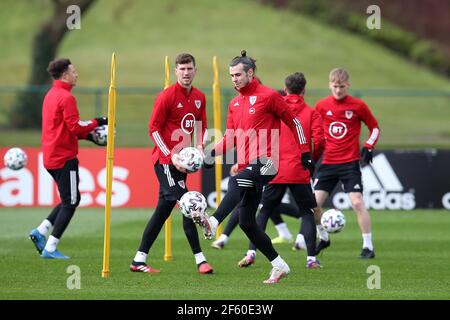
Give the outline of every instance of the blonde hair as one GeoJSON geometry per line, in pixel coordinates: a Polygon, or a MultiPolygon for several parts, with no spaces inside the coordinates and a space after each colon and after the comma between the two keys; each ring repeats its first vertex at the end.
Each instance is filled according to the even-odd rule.
{"type": "Polygon", "coordinates": [[[349,73],[345,70],[341,68],[336,68],[332,70],[331,69],[329,76],[329,82],[335,82],[342,83],[349,82],[349,77],[350,79],[349,73]]]}

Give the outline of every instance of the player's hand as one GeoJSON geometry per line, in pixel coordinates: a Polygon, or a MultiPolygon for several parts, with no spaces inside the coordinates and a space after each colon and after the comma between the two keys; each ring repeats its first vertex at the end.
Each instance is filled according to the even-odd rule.
{"type": "Polygon", "coordinates": [[[204,168],[209,169],[213,167],[214,167],[215,161],[215,150],[210,151],[212,152],[207,152],[204,157],[204,161],[203,166],[204,168]]]}
{"type": "Polygon", "coordinates": [[[202,145],[197,145],[197,147],[196,147],[201,153],[204,159],[205,156],[204,151],[204,149],[202,145]]]}
{"type": "Polygon", "coordinates": [[[311,157],[311,154],[308,152],[301,154],[301,162],[304,169],[309,170],[310,174],[311,178],[312,177],[315,170],[315,166],[314,162],[311,157]]]}
{"type": "Polygon", "coordinates": [[[238,165],[237,163],[233,165],[230,169],[230,176],[234,176],[237,175],[238,171],[238,165]]]}
{"type": "Polygon", "coordinates": [[[173,155],[171,159],[173,164],[177,170],[183,173],[187,173],[187,171],[182,165],[181,167],[180,158],[179,154],[175,153],[173,155]]]}
{"type": "Polygon", "coordinates": [[[373,162],[373,149],[369,149],[365,147],[363,147],[361,151],[361,159],[365,164],[369,164],[373,162]]]}
{"type": "Polygon", "coordinates": [[[98,117],[100,118],[95,118],[96,121],[97,119],[98,125],[98,126],[107,125],[108,123],[108,118],[106,117],[98,117]]]}
{"type": "Polygon", "coordinates": [[[86,140],[88,140],[99,146],[106,146],[106,144],[101,144],[97,142],[94,138],[92,133],[88,133],[87,138],[86,136],[86,140]]]}

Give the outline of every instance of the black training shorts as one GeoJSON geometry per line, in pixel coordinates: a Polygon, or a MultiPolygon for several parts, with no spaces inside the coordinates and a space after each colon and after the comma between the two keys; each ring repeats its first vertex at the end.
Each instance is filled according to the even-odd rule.
{"type": "Polygon", "coordinates": [[[78,158],[67,160],[63,168],[57,169],[47,169],[47,170],[56,182],[61,200],[62,205],[66,207],[77,207],[80,201],[79,180],[79,163],[78,158]]]}
{"type": "Polygon", "coordinates": [[[293,199],[298,207],[302,209],[312,209],[317,206],[315,198],[310,184],[268,184],[264,189],[261,202],[263,206],[268,206],[272,207],[280,203],[284,195],[287,188],[289,188],[293,199]]]}
{"type": "Polygon", "coordinates": [[[187,174],[179,171],[176,168],[173,164],[161,164],[160,165],[158,161],[154,167],[156,175],[160,184],[159,197],[164,198],[169,201],[179,200],[183,194],[187,192],[187,188],[186,183],[187,174]]]}
{"type": "Polygon", "coordinates": [[[339,181],[342,183],[342,187],[345,193],[354,192],[363,192],[363,188],[361,176],[361,171],[359,161],[348,162],[350,163],[336,164],[321,164],[317,171],[316,176],[314,180],[314,190],[321,190],[326,192],[331,193],[339,181]]]}

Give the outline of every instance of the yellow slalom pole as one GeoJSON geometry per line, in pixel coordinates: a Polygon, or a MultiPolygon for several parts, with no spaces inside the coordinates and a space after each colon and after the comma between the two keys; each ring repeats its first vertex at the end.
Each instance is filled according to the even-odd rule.
{"type": "MultiPolygon", "coordinates": [[[[220,89],[219,84],[219,75],[217,58],[215,55],[213,58],[214,79],[213,86],[213,100],[214,126],[217,132],[221,132],[221,125],[222,121],[221,110],[220,89]]],[[[217,161],[215,163],[215,184],[217,197],[216,198],[216,206],[218,207],[220,203],[221,199],[221,192],[222,170],[222,163],[217,161]]],[[[222,232],[222,225],[219,225],[216,234],[216,239],[220,236],[222,232]]],[[[215,144],[217,144],[220,140],[219,134],[215,134],[215,144]]]]}
{"type": "MultiPolygon", "coordinates": [[[[172,213],[167,219],[165,223],[165,250],[164,261],[170,261],[173,259],[172,252],[172,240],[171,236],[172,230],[172,213]]],[[[168,56],[165,56],[165,84],[164,89],[165,89],[170,86],[170,80],[169,61],[168,56]]]]}
{"type": "Polygon", "coordinates": [[[113,176],[114,148],[115,115],[116,103],[116,80],[115,76],[116,64],[116,56],[114,52],[112,55],[111,68],[111,78],[109,90],[108,105],[108,131],[107,144],[106,167],[107,172],[106,185],[105,221],[104,230],[104,240],[103,263],[102,278],[108,278],[110,273],[109,265],[110,251],[110,233],[111,211],[112,181],[113,176]]]}

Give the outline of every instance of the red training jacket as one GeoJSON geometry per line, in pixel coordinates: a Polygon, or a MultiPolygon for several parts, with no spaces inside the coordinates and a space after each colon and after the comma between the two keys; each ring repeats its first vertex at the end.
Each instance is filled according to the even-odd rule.
{"type": "Polygon", "coordinates": [[[370,149],[374,148],[378,140],[380,132],[377,121],[366,104],[360,99],[351,96],[347,96],[337,101],[332,95],[317,102],[315,109],[319,112],[323,119],[324,129],[326,140],[323,163],[326,164],[337,164],[346,163],[360,159],[360,149],[359,140],[361,128],[361,122],[364,122],[371,132],[369,138],[363,145],[370,149]]]}
{"type": "Polygon", "coordinates": [[[270,184],[309,184],[311,179],[309,171],[304,169],[300,162],[301,154],[313,150],[312,154],[314,162],[318,160],[322,154],[325,143],[322,120],[319,114],[305,103],[304,98],[296,94],[292,94],[283,97],[292,112],[301,121],[305,136],[310,143],[299,148],[296,143],[290,129],[283,123],[281,124],[280,147],[280,164],[278,173],[274,179],[270,181],[270,184]],[[311,137],[313,141],[313,147],[311,141],[311,137]]]}
{"type": "Polygon", "coordinates": [[[55,80],[52,87],[47,93],[43,101],[42,116],[42,145],[44,164],[45,169],[59,169],[64,167],[66,161],[76,158],[78,153],[78,139],[85,139],[88,133],[92,131],[98,124],[96,120],[92,119],[88,121],[81,121],[79,115],[76,99],[71,93],[72,86],[59,80],[55,80]]]}
{"type": "Polygon", "coordinates": [[[171,164],[171,152],[177,153],[183,148],[191,145],[192,136],[194,131],[202,133],[197,135],[197,145],[203,146],[205,138],[207,126],[206,107],[206,99],[204,94],[193,86],[189,92],[177,82],[161,92],[156,98],[149,124],[149,135],[154,142],[155,146],[152,152],[152,161],[154,165],[159,160],[159,164],[171,164]]]}
{"type": "Polygon", "coordinates": [[[223,154],[226,150],[236,147],[237,151],[237,156],[238,170],[245,168],[248,164],[260,157],[271,158],[277,168],[278,167],[279,150],[272,150],[272,147],[278,148],[278,142],[280,131],[280,119],[289,127],[298,146],[302,144],[307,144],[301,123],[291,111],[279,93],[261,84],[254,78],[248,85],[239,90],[240,95],[232,99],[228,107],[228,114],[225,134],[221,141],[215,147],[215,151],[217,155],[223,154]]]}

